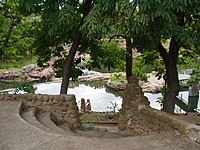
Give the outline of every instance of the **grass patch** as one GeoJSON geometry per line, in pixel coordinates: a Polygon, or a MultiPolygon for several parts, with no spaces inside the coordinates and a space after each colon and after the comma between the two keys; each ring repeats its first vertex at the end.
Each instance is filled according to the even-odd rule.
{"type": "Polygon", "coordinates": [[[80,118],[81,120],[81,122],[118,122],[119,114],[120,113],[116,113],[112,116],[111,116],[106,113],[96,112],[90,112],[92,113],[87,113],[81,114],[80,118]]]}
{"type": "Polygon", "coordinates": [[[32,57],[34,58],[29,58],[22,61],[20,61],[16,63],[2,62],[1,61],[0,69],[0,73],[2,73],[8,71],[20,71],[22,67],[27,65],[29,64],[33,64],[37,63],[37,57],[32,57]]]}
{"type": "Polygon", "coordinates": [[[8,89],[12,88],[16,88],[18,85],[18,83],[14,81],[9,81],[11,82],[3,83],[5,82],[0,82],[0,90],[8,89]]]}
{"type": "Polygon", "coordinates": [[[83,123],[82,125],[82,129],[85,130],[98,130],[93,123],[83,123]]]}
{"type": "Polygon", "coordinates": [[[16,71],[16,72],[20,71],[20,68],[14,67],[10,67],[8,68],[2,68],[0,69],[0,73],[3,73],[7,71],[16,71]]]}

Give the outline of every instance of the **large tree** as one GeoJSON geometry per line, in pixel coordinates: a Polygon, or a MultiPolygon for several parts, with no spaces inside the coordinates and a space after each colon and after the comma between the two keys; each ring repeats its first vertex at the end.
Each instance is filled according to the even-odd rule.
{"type": "Polygon", "coordinates": [[[174,112],[175,102],[176,97],[180,89],[178,77],[177,66],[179,55],[180,49],[194,49],[195,45],[199,45],[200,41],[199,27],[200,9],[200,2],[197,0],[176,0],[178,1],[162,0],[149,1],[147,0],[138,0],[134,2],[137,6],[137,10],[136,17],[133,23],[132,34],[134,38],[134,43],[137,47],[143,51],[148,50],[157,50],[164,61],[165,64],[166,78],[165,77],[166,84],[164,96],[164,105],[163,109],[167,112],[172,113],[174,112]]]}
{"type": "Polygon", "coordinates": [[[24,14],[29,15],[33,13],[41,17],[41,31],[38,32],[38,37],[35,43],[36,49],[37,54],[38,52],[39,60],[39,64],[42,64],[48,61],[52,57],[58,56],[63,68],[62,78],[63,76],[62,83],[60,93],[62,94],[66,94],[68,89],[69,80],[71,76],[71,73],[74,67],[73,63],[75,55],[77,51],[81,44],[83,38],[80,29],[83,23],[93,4],[93,0],[86,0],[82,1],[76,0],[53,0],[55,1],[47,0],[48,1],[38,0],[28,1],[20,0],[21,9],[24,14]],[[66,46],[69,51],[66,51],[66,46]]]}
{"type": "MultiPolygon", "coordinates": [[[[133,14],[135,10],[131,8],[133,8],[133,3],[128,0],[111,0],[113,1],[106,2],[102,1],[98,3],[91,12],[90,15],[90,19],[86,20],[82,28],[85,32],[87,38],[92,39],[99,39],[99,37],[109,39],[109,42],[113,41],[117,38],[119,41],[118,37],[124,39],[125,43],[125,47],[126,51],[124,51],[125,59],[121,58],[124,62],[125,60],[125,65],[126,77],[132,76],[132,39],[130,36],[130,26],[129,21],[133,18],[133,14]]],[[[110,57],[117,58],[113,56],[116,54],[115,53],[113,48],[113,54],[108,57],[110,57]]],[[[119,54],[117,55],[121,55],[121,51],[118,48],[119,54]]],[[[115,61],[116,60],[111,61],[114,63],[115,61]]],[[[116,64],[115,66],[113,65],[112,67],[116,67],[116,64]]],[[[96,59],[95,56],[94,59],[96,59]]]]}
{"type": "MultiPolygon", "coordinates": [[[[74,70],[76,74],[80,74],[76,66],[80,59],[74,60],[75,55],[77,51],[81,52],[86,51],[93,49],[101,49],[101,47],[98,43],[98,40],[100,40],[103,34],[101,29],[96,30],[97,33],[95,38],[91,39],[85,36],[84,32],[85,32],[82,28],[83,24],[87,24],[87,20],[90,20],[94,17],[90,13],[91,9],[101,9],[101,13],[107,13],[108,7],[112,6],[115,1],[105,1],[107,0],[99,1],[85,0],[81,1],[77,0],[56,0],[52,1],[48,0],[46,1],[34,0],[30,1],[20,0],[21,9],[24,14],[29,15],[33,13],[41,17],[41,29],[38,33],[38,37],[35,43],[36,48],[36,52],[39,57],[38,63],[43,64],[49,60],[53,56],[59,57],[59,62],[56,63],[56,65],[60,65],[60,69],[64,68],[62,74],[62,78],[63,76],[60,94],[66,94],[68,89],[69,79],[74,76],[74,70]],[[67,48],[70,51],[66,51],[67,48]]],[[[91,27],[86,25],[88,29],[91,27]]]]}

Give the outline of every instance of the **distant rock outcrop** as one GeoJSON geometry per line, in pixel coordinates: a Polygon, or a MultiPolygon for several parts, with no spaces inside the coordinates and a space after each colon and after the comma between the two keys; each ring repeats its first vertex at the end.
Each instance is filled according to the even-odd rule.
{"type": "Polygon", "coordinates": [[[30,82],[41,82],[48,81],[54,78],[55,76],[55,72],[53,68],[52,67],[44,68],[39,67],[35,64],[29,64],[29,65],[22,67],[20,71],[16,72],[18,71],[7,71],[3,73],[0,74],[0,80],[14,80],[19,77],[20,78],[20,76],[22,76],[21,79],[19,79],[17,80],[23,80],[23,76],[25,79],[25,81],[30,82]]]}
{"type": "Polygon", "coordinates": [[[7,71],[5,72],[0,74],[0,79],[3,80],[13,80],[18,77],[22,75],[21,74],[20,72],[12,71],[7,71]]]}
{"type": "Polygon", "coordinates": [[[36,81],[41,82],[48,81],[55,77],[55,73],[52,67],[44,68],[39,67],[35,64],[30,64],[26,66],[21,69],[22,74],[25,75],[26,80],[29,81],[36,81]]]}

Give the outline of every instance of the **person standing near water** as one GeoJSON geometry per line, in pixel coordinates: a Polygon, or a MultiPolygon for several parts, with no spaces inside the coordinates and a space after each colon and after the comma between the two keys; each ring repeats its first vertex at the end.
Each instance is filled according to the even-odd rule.
{"type": "Polygon", "coordinates": [[[91,106],[90,99],[87,99],[86,106],[86,112],[91,112],[91,106]]]}
{"type": "Polygon", "coordinates": [[[83,98],[81,98],[81,105],[80,110],[81,112],[85,112],[86,110],[86,106],[85,99],[83,98]]]}

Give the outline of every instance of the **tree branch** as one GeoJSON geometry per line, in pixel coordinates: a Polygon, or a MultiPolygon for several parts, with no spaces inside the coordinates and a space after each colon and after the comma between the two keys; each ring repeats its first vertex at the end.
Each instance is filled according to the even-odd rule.
{"type": "Polygon", "coordinates": [[[174,37],[172,37],[170,42],[169,53],[169,57],[173,59],[173,61],[174,59],[176,63],[177,62],[179,53],[179,48],[178,43],[174,37]]]}
{"type": "Polygon", "coordinates": [[[16,22],[11,22],[11,23],[8,29],[8,32],[5,38],[4,43],[5,46],[8,47],[9,40],[14,29],[14,27],[18,25],[21,21],[21,19],[17,19],[19,20],[16,20],[16,22]]]}
{"type": "Polygon", "coordinates": [[[115,37],[121,37],[125,39],[126,39],[126,36],[124,35],[114,35],[110,37],[109,42],[111,42],[111,40],[115,37]]]}
{"type": "Polygon", "coordinates": [[[161,43],[160,41],[158,45],[158,50],[161,56],[165,62],[167,62],[169,58],[169,56],[166,50],[161,43]]]}
{"type": "Polygon", "coordinates": [[[11,23],[11,25],[9,27],[8,32],[5,38],[4,43],[5,46],[8,47],[9,40],[13,30],[15,26],[13,26],[15,25],[11,23]]]}

